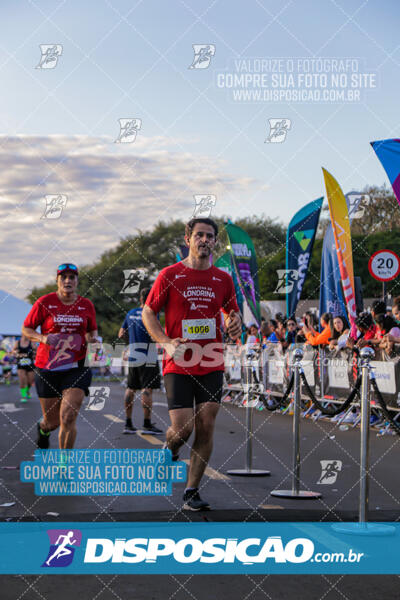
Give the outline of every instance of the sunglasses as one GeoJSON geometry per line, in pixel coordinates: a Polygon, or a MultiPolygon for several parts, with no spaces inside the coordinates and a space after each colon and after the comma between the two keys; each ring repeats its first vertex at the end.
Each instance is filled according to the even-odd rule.
{"type": "Polygon", "coordinates": [[[78,271],[78,269],[76,265],[68,263],[66,263],[58,266],[57,271],[62,271],[67,270],[74,271],[78,271]]]}

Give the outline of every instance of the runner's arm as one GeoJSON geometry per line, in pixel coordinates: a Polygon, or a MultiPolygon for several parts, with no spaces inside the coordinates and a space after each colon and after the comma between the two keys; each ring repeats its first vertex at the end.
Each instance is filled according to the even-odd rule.
{"type": "Polygon", "coordinates": [[[182,338],[176,338],[172,339],[165,334],[155,312],[147,305],[144,305],[142,313],[142,320],[151,338],[162,346],[163,349],[172,357],[173,357],[178,347],[187,342],[189,340],[182,338]]]}
{"type": "Polygon", "coordinates": [[[241,333],[241,318],[239,313],[231,310],[229,314],[224,313],[225,325],[230,337],[235,340],[238,339],[241,333]]]}
{"type": "Polygon", "coordinates": [[[122,327],[119,330],[118,334],[118,338],[121,339],[127,339],[127,330],[122,327]]]}
{"type": "Polygon", "coordinates": [[[161,325],[154,311],[147,305],[144,305],[142,312],[142,320],[151,338],[158,343],[162,345],[166,344],[171,343],[172,339],[167,336],[163,330],[161,325]]]}
{"type": "Polygon", "coordinates": [[[31,328],[23,326],[22,328],[22,332],[30,341],[35,342],[46,344],[47,342],[47,335],[44,335],[31,328]]]}
{"type": "Polygon", "coordinates": [[[98,332],[97,330],[98,329],[85,333],[85,338],[87,343],[95,343],[99,341],[98,338],[98,332]]]}

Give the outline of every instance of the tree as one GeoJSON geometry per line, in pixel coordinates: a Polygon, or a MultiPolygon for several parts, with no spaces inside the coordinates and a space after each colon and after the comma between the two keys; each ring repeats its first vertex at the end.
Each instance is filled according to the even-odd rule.
{"type": "MultiPolygon", "coordinates": [[[[81,295],[89,298],[95,305],[100,335],[108,342],[115,340],[126,312],[139,304],[138,297],[121,293],[124,285],[124,270],[144,268],[147,274],[141,284],[141,288],[150,286],[161,269],[175,262],[179,245],[184,243],[184,222],[177,220],[168,222],[157,222],[150,231],[139,231],[134,235],[121,239],[115,247],[104,252],[93,265],[80,266],[79,291],[81,295]]],[[[285,239],[285,228],[271,219],[264,216],[252,216],[235,222],[247,231],[253,239],[257,254],[261,257],[282,247],[285,239]]],[[[225,252],[228,242],[223,219],[216,219],[220,231],[218,245],[216,249],[214,259],[225,252]]],[[[27,299],[32,303],[39,297],[55,290],[55,283],[50,283],[40,288],[33,288],[27,299]]]]}
{"type": "MultiPolygon", "coordinates": [[[[360,205],[360,209],[352,221],[351,230],[353,235],[364,235],[368,236],[374,233],[389,231],[400,230],[400,215],[399,204],[392,191],[384,185],[382,186],[366,186],[360,193],[365,196],[361,201],[360,205]]],[[[322,210],[318,233],[318,237],[322,239],[330,221],[329,210],[327,205],[322,210]]]]}

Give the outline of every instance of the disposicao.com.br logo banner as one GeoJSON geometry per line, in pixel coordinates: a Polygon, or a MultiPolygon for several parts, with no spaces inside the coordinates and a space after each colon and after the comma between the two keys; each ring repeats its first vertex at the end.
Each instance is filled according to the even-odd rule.
{"type": "Polygon", "coordinates": [[[51,573],[86,574],[182,574],[351,574],[400,574],[400,523],[391,523],[391,536],[343,534],[335,531],[330,523],[122,523],[78,523],[59,523],[55,530],[54,523],[0,523],[0,574],[47,574],[51,573]]]}

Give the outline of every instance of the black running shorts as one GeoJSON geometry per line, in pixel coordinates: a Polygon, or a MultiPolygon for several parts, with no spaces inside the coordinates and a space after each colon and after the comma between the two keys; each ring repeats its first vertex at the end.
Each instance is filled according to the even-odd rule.
{"type": "Polygon", "coordinates": [[[170,373],[164,374],[164,381],[168,403],[169,410],[184,408],[193,408],[193,402],[197,404],[208,402],[213,402],[220,403],[222,394],[223,382],[223,371],[214,371],[204,375],[193,375],[170,373]]]}
{"type": "Polygon", "coordinates": [[[128,375],[127,388],[134,390],[141,390],[145,388],[154,389],[160,389],[161,385],[160,372],[158,364],[153,365],[147,364],[128,368],[128,375]]]}
{"type": "Polygon", "coordinates": [[[35,375],[35,382],[37,393],[40,398],[45,398],[62,397],[62,392],[67,389],[72,388],[78,388],[84,390],[86,396],[89,396],[89,387],[91,383],[92,376],[91,369],[87,367],[79,367],[70,369],[63,371],[53,371],[45,370],[40,368],[34,367],[35,375]]]}

